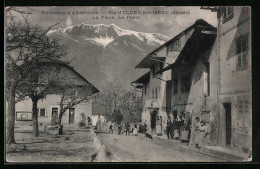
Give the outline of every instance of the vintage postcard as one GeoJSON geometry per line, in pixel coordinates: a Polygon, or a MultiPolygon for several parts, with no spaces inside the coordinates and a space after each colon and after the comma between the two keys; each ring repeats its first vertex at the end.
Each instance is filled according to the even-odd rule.
{"type": "Polygon", "coordinates": [[[252,78],[251,45],[251,8],[246,6],[132,6],[103,6],[23,7],[7,6],[5,10],[5,96],[6,100],[5,127],[5,163],[98,162],[235,162],[252,161],[252,78]]]}

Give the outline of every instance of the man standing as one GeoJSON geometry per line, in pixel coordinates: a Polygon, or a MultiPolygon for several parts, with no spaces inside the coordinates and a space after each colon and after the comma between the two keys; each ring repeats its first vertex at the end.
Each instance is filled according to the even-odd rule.
{"type": "Polygon", "coordinates": [[[172,125],[170,127],[170,131],[171,139],[174,139],[174,131],[176,128],[176,121],[174,118],[172,125]]]}
{"type": "Polygon", "coordinates": [[[168,117],[166,126],[167,138],[170,139],[170,129],[172,125],[171,119],[172,118],[168,117]]]}
{"type": "Polygon", "coordinates": [[[125,124],[126,131],[126,135],[129,135],[130,126],[128,122],[125,124]]]}

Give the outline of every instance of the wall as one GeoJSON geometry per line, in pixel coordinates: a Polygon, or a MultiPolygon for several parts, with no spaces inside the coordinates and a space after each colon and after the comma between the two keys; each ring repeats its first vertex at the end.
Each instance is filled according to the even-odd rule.
{"type": "Polygon", "coordinates": [[[246,152],[250,151],[252,147],[252,112],[251,105],[252,91],[251,56],[251,47],[250,16],[249,7],[234,7],[234,17],[230,20],[225,23],[222,23],[222,18],[219,12],[219,17],[218,31],[219,37],[219,49],[220,79],[220,96],[219,111],[220,115],[219,124],[220,128],[219,135],[219,145],[226,147],[226,121],[225,110],[222,103],[231,103],[231,127],[232,131],[231,138],[231,147],[246,152]],[[249,33],[248,45],[249,43],[248,52],[248,68],[243,70],[237,70],[237,65],[238,59],[236,52],[236,39],[242,34],[246,34],[249,33]],[[241,97],[249,99],[249,111],[241,113],[239,111],[238,97],[242,98],[241,97]]]}
{"type": "MultiPolygon", "coordinates": [[[[217,62],[216,47],[217,45],[215,41],[212,47],[206,52],[201,56],[199,56],[197,60],[193,65],[189,66],[178,66],[172,70],[172,85],[174,79],[178,78],[177,89],[177,93],[172,92],[172,113],[177,110],[177,116],[184,116],[183,112],[190,112],[192,116],[192,124],[194,124],[196,116],[201,119],[201,111],[208,110],[210,119],[207,125],[210,131],[210,144],[215,146],[216,142],[216,137],[217,131],[213,130],[216,124],[217,118],[217,111],[216,107],[217,103],[217,62]],[[190,88],[189,92],[181,92],[181,76],[186,76],[190,73],[190,88]],[[210,95],[205,94],[207,89],[207,84],[205,61],[210,63],[210,95]]],[[[192,133],[191,136],[190,143],[192,144],[194,139],[194,135],[192,133]]]]}
{"type": "MultiPolygon", "coordinates": [[[[45,99],[39,100],[37,105],[39,109],[44,108],[46,113],[45,117],[38,116],[38,122],[40,130],[43,130],[45,125],[50,124],[51,122],[52,108],[58,108],[58,112],[61,109],[57,103],[60,102],[60,97],[61,96],[52,94],[53,95],[47,95],[45,99]]],[[[75,114],[74,125],[73,124],[70,126],[77,126],[79,121],[80,122],[82,118],[80,114],[84,112],[85,115],[91,117],[92,115],[92,102],[91,98],[88,102],[79,104],[75,106],[74,105],[75,110],[75,114]]],[[[32,102],[29,98],[29,100],[27,100],[16,103],[16,112],[19,111],[23,111],[32,112],[32,102]]],[[[16,124],[15,122],[16,127],[27,126],[27,127],[31,125],[32,125],[32,121],[16,121],[16,124]]],[[[68,125],[69,121],[69,110],[67,110],[63,116],[62,119],[62,124],[64,125],[68,125]]]]}

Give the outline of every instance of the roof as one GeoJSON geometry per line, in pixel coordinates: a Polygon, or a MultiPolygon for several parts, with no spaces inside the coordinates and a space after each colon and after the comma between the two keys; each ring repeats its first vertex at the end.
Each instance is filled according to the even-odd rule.
{"type": "Polygon", "coordinates": [[[98,89],[87,80],[85,79],[87,78],[85,78],[72,67],[67,64],[62,65],[67,67],[80,77],[87,83],[91,85],[92,87],[92,94],[94,94],[100,92],[98,89]]]}
{"type": "MultiPolygon", "coordinates": [[[[165,43],[150,53],[140,62],[139,63],[135,68],[151,68],[149,67],[151,63],[150,64],[151,60],[149,63],[149,59],[150,61],[154,56],[151,55],[157,55],[155,54],[163,48],[163,47],[167,46],[176,40],[181,36],[192,29],[198,26],[209,27],[214,27],[208,23],[204,20],[203,19],[199,19],[197,20],[196,20],[194,24],[187,28],[183,31],[170,40],[165,43]]],[[[151,62],[154,64],[156,61],[151,62]]],[[[158,58],[157,56],[156,58],[158,58]]]]}
{"type": "Polygon", "coordinates": [[[165,71],[169,70],[177,66],[182,65],[190,65],[194,63],[198,58],[200,56],[210,48],[211,48],[215,40],[216,36],[214,33],[215,30],[216,32],[216,28],[214,27],[213,27],[209,29],[196,29],[188,40],[174,63],[157,72],[157,73],[161,73],[165,71]],[[211,33],[209,32],[211,32],[213,31],[213,33],[211,33]]]}
{"type": "Polygon", "coordinates": [[[143,84],[149,81],[150,79],[150,71],[146,73],[140,77],[136,80],[132,82],[131,83],[131,84],[135,83],[139,84],[137,83],[142,84],[143,84]]]}
{"type": "Polygon", "coordinates": [[[147,57],[136,66],[135,68],[150,68],[156,63],[160,62],[164,62],[166,59],[166,57],[158,57],[154,56],[152,57],[147,57]]]}
{"type": "Polygon", "coordinates": [[[40,63],[43,64],[45,63],[56,65],[54,64],[66,67],[70,69],[71,70],[81,78],[87,83],[91,85],[92,87],[92,94],[94,94],[100,92],[98,89],[87,80],[72,67],[65,62],[60,60],[57,58],[51,58],[49,59],[41,60],[40,63]]]}

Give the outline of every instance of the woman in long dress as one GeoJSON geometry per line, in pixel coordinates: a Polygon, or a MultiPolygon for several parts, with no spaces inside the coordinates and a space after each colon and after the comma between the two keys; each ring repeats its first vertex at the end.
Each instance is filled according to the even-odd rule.
{"type": "Polygon", "coordinates": [[[199,117],[196,117],[195,127],[194,131],[195,130],[194,132],[195,136],[194,143],[195,141],[196,148],[199,148],[200,136],[199,137],[200,132],[200,128],[201,126],[199,117]]]}
{"type": "Polygon", "coordinates": [[[135,125],[133,131],[133,135],[136,136],[138,135],[137,125],[135,125]]]}
{"type": "Polygon", "coordinates": [[[207,126],[206,126],[204,121],[202,121],[200,122],[201,126],[199,132],[200,130],[199,135],[199,142],[198,147],[201,147],[207,144],[206,138],[208,134],[208,130],[207,126]]]}

